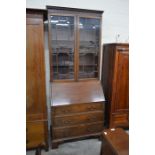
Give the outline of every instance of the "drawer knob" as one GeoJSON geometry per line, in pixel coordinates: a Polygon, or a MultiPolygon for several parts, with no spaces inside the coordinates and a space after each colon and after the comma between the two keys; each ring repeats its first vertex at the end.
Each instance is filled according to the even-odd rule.
{"type": "Polygon", "coordinates": [[[64,121],[64,124],[68,125],[69,123],[70,125],[72,121],[71,120],[68,120],[64,121]]]}
{"type": "Polygon", "coordinates": [[[90,122],[91,121],[96,121],[97,119],[97,117],[95,115],[94,117],[90,117],[86,120],[90,122]]]}
{"type": "Polygon", "coordinates": [[[86,128],[87,132],[92,132],[96,131],[92,128],[87,128],[87,130],[86,128]]]}
{"type": "Polygon", "coordinates": [[[65,109],[61,111],[64,113],[69,113],[71,111],[69,109],[65,109]]]}
{"type": "Polygon", "coordinates": [[[96,110],[96,107],[91,106],[87,108],[88,110],[93,111],[91,110],[96,110]]]}

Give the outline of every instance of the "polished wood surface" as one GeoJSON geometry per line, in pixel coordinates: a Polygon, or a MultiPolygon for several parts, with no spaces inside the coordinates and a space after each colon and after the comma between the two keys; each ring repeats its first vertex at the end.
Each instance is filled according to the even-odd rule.
{"type": "Polygon", "coordinates": [[[100,136],[101,131],[103,130],[104,120],[104,109],[105,105],[104,101],[104,97],[100,81],[86,81],[84,82],[79,82],[57,83],[52,83],[52,106],[51,108],[52,112],[51,116],[52,120],[52,148],[57,148],[59,144],[65,141],[70,140],[74,140],[80,138],[89,138],[89,136],[100,136]]]}
{"type": "Polygon", "coordinates": [[[87,138],[95,136],[100,136],[101,131],[103,130],[104,118],[104,102],[99,102],[95,103],[92,102],[88,103],[82,103],[57,106],[52,107],[52,133],[52,148],[57,148],[58,146],[58,144],[60,144],[65,141],[73,140],[81,138],[87,138]]]}
{"type": "Polygon", "coordinates": [[[100,81],[94,80],[96,81],[85,81],[65,83],[52,83],[52,105],[54,106],[63,105],[67,105],[81,103],[88,103],[97,102],[101,102],[105,100],[104,97],[103,91],[101,86],[100,81]]]}
{"type": "Polygon", "coordinates": [[[47,135],[46,137],[47,129],[47,120],[46,105],[46,101],[45,80],[45,72],[44,51],[44,39],[43,30],[44,32],[43,25],[43,16],[42,12],[27,9],[26,16],[26,122],[27,120],[26,126],[27,124],[26,133],[26,143],[27,141],[26,148],[29,149],[39,146],[37,145],[47,146],[47,135]]]}
{"type": "Polygon", "coordinates": [[[115,44],[106,44],[104,45],[103,58],[102,79],[103,90],[104,90],[106,101],[107,99],[108,104],[106,104],[106,122],[108,122],[109,126],[112,127],[128,127],[129,125],[129,115],[128,117],[129,111],[129,46],[128,44],[118,43],[119,44],[113,43],[115,44]]]}
{"type": "Polygon", "coordinates": [[[124,130],[120,128],[115,128],[117,129],[112,129],[104,130],[104,132],[102,134],[102,142],[101,155],[129,155],[129,136],[124,130]]]}
{"type": "Polygon", "coordinates": [[[114,94],[115,92],[115,96],[113,100],[115,105],[112,110],[114,112],[120,112],[121,110],[125,111],[123,110],[128,110],[129,108],[129,94],[128,96],[129,92],[129,53],[127,52],[119,52],[118,50],[116,57],[117,61],[115,65],[116,65],[115,68],[117,68],[117,74],[114,75],[117,76],[113,78],[116,79],[114,84],[117,85],[114,94]]]}
{"type": "Polygon", "coordinates": [[[86,135],[90,135],[89,134],[101,132],[103,128],[103,122],[97,122],[99,123],[84,124],[72,126],[61,128],[62,127],[58,128],[53,128],[54,135],[53,136],[53,141],[54,139],[67,138],[65,137],[69,138],[68,137],[70,138],[79,136],[84,135],[82,136],[86,135]]]}
{"type": "Polygon", "coordinates": [[[45,121],[36,121],[34,122],[27,122],[26,125],[26,147],[29,148],[35,148],[39,146],[45,146],[47,142],[47,132],[44,131],[47,130],[47,121],[43,122],[45,121]]]}
{"type": "Polygon", "coordinates": [[[38,17],[39,18],[35,18],[27,17],[26,22],[27,26],[26,24],[26,103],[27,121],[30,121],[28,120],[31,114],[31,117],[36,117],[35,115],[42,117],[42,119],[46,118],[46,114],[45,116],[44,114],[46,110],[45,107],[46,103],[46,99],[45,82],[45,70],[44,59],[43,32],[43,16],[39,14],[38,17]]]}
{"type": "Polygon", "coordinates": [[[96,111],[94,112],[89,112],[81,114],[82,113],[80,113],[76,115],[71,115],[71,114],[67,116],[63,115],[64,116],[56,116],[54,120],[53,121],[53,126],[57,127],[61,127],[66,126],[75,125],[82,124],[88,122],[86,123],[90,123],[98,121],[102,121],[103,119],[103,113],[101,111],[97,112],[96,111]]]}
{"type": "Polygon", "coordinates": [[[80,113],[95,111],[100,111],[103,107],[103,103],[101,102],[91,102],[87,103],[82,103],[74,104],[76,103],[69,105],[71,106],[66,106],[65,104],[60,106],[54,106],[53,109],[53,113],[51,113],[55,116],[60,115],[58,116],[64,115],[62,116],[67,115],[68,115],[80,113]]]}

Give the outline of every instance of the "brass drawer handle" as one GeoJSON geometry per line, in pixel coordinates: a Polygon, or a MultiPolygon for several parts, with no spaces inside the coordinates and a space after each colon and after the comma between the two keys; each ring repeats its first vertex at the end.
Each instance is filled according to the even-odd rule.
{"type": "Polygon", "coordinates": [[[92,111],[98,109],[96,107],[92,106],[91,106],[87,108],[88,110],[92,111]]]}
{"type": "Polygon", "coordinates": [[[94,132],[96,130],[93,128],[87,128],[86,131],[89,132],[94,132]]]}
{"type": "Polygon", "coordinates": [[[93,117],[88,117],[87,120],[88,122],[92,121],[96,121],[97,119],[97,117],[95,116],[93,117]]]}
{"type": "Polygon", "coordinates": [[[63,124],[67,125],[72,123],[72,121],[71,120],[67,120],[63,122],[65,123],[63,124]]]}
{"type": "Polygon", "coordinates": [[[68,109],[63,109],[62,112],[65,113],[69,113],[71,111],[68,109]]]}

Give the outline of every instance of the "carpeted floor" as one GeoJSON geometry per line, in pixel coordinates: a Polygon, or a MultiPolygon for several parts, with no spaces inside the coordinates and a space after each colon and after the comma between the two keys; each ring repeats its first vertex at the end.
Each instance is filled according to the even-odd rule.
{"type": "MultiPolygon", "coordinates": [[[[60,144],[58,149],[53,149],[48,152],[42,151],[42,155],[100,155],[101,143],[98,139],[88,139],[90,140],[85,140],[68,143],[65,143],[61,145],[60,144]]],[[[33,151],[28,151],[27,150],[26,155],[35,155],[35,152],[33,151]]]]}
{"type": "MultiPolygon", "coordinates": [[[[90,139],[86,140],[83,140],[74,142],[66,143],[65,143],[61,145],[60,144],[58,149],[54,149],[47,151],[49,152],[42,151],[42,155],[100,155],[101,143],[102,142],[97,139],[90,139]]],[[[28,151],[27,150],[26,155],[35,155],[35,151],[28,151]]],[[[129,130],[127,130],[126,131],[129,135],[129,130]]]]}

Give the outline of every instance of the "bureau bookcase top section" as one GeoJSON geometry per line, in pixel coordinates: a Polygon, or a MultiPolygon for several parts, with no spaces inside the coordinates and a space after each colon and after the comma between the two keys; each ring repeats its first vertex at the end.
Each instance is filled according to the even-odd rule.
{"type": "Polygon", "coordinates": [[[102,11],[87,10],[59,7],[51,7],[47,6],[48,12],[49,41],[50,61],[50,77],[51,81],[75,81],[87,79],[99,79],[100,63],[101,39],[101,25],[102,11]]]}

